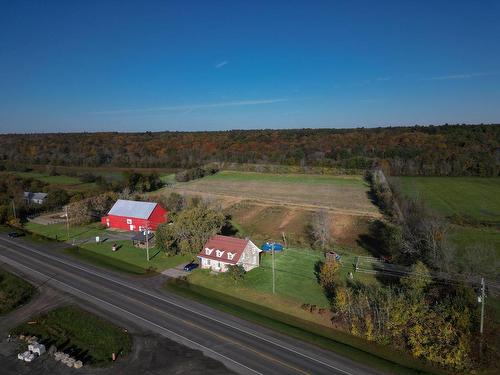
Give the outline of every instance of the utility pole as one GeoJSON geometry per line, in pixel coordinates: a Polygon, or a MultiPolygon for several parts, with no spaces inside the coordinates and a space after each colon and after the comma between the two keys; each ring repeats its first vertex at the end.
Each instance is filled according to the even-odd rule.
{"type": "Polygon", "coordinates": [[[285,233],[283,230],[282,235],[283,239],[285,248],[287,248],[287,245],[285,233]]]}
{"type": "Polygon", "coordinates": [[[272,291],[274,295],[275,293],[275,258],[274,241],[272,244],[272,279],[273,277],[272,284],[272,291]]]}
{"type": "Polygon", "coordinates": [[[15,219],[17,218],[15,206],[15,202],[13,198],[12,200],[12,202],[13,214],[15,219]]]}
{"type": "Polygon", "coordinates": [[[147,220],[146,222],[145,234],[146,238],[146,245],[147,259],[148,263],[150,261],[149,254],[149,223],[147,220]]]}
{"type": "Polygon", "coordinates": [[[484,320],[484,316],[485,296],[485,281],[483,276],[481,279],[481,295],[480,299],[481,307],[481,313],[480,328],[480,332],[481,336],[483,334],[484,320]]]}
{"type": "Polygon", "coordinates": [[[65,208],[66,225],[67,236],[67,240],[68,242],[70,238],[69,235],[69,220],[68,209],[68,205],[66,205],[65,208]]]}

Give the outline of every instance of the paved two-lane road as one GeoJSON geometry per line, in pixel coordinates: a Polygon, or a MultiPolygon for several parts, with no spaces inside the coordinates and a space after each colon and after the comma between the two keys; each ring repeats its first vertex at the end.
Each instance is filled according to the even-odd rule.
{"type": "Polygon", "coordinates": [[[148,288],[145,283],[76,261],[53,250],[51,244],[35,244],[23,239],[11,239],[0,233],[0,261],[8,264],[34,279],[75,296],[141,326],[193,348],[202,350],[206,355],[223,362],[229,368],[237,372],[245,374],[378,374],[380,373],[336,354],[271,331],[267,329],[167,292],[148,288]]]}

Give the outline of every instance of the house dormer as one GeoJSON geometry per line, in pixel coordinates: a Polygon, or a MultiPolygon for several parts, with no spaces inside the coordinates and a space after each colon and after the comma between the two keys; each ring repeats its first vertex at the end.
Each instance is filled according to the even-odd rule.
{"type": "Polygon", "coordinates": [[[223,255],[225,251],[217,250],[216,251],[216,257],[220,257],[219,258],[223,256],[221,255],[223,255]]]}
{"type": "Polygon", "coordinates": [[[205,251],[206,255],[211,255],[214,249],[211,249],[207,247],[206,249],[205,247],[205,251]]]}
{"type": "Polygon", "coordinates": [[[229,252],[227,254],[227,259],[229,260],[233,260],[236,254],[237,253],[233,253],[229,252]]]}

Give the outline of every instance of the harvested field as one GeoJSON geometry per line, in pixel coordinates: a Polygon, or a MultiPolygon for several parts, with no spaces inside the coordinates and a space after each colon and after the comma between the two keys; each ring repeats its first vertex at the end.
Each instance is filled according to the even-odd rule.
{"type": "Polygon", "coordinates": [[[242,200],[252,200],[258,203],[276,206],[280,205],[313,210],[323,208],[340,213],[359,216],[380,217],[378,209],[372,203],[368,197],[369,185],[364,181],[362,176],[299,175],[297,174],[283,175],[259,173],[223,171],[215,175],[184,183],[177,183],[170,187],[164,188],[163,192],[168,193],[173,191],[189,195],[195,194],[232,202],[227,207],[242,200]]]}
{"type": "MultiPolygon", "coordinates": [[[[243,201],[233,205],[225,210],[230,216],[233,223],[237,228],[240,235],[251,237],[257,243],[263,242],[267,240],[282,240],[282,233],[284,232],[289,243],[295,245],[306,246],[310,246],[310,239],[308,233],[308,225],[310,222],[313,211],[296,207],[276,206],[268,206],[247,201],[243,201]]],[[[353,215],[348,215],[333,211],[329,213],[332,219],[332,226],[331,230],[334,241],[338,244],[350,247],[358,247],[357,241],[360,234],[367,233],[370,220],[370,218],[353,215]]]]}

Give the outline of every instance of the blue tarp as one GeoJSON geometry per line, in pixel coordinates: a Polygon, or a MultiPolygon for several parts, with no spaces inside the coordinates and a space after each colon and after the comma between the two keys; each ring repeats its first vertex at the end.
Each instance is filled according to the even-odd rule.
{"type": "Polygon", "coordinates": [[[274,251],[283,251],[283,245],[279,243],[273,243],[267,242],[261,246],[261,249],[264,251],[272,251],[273,246],[274,244],[274,251]]]}

